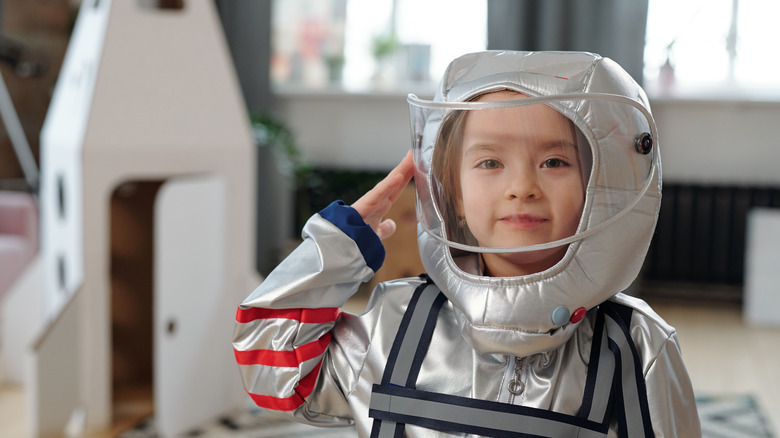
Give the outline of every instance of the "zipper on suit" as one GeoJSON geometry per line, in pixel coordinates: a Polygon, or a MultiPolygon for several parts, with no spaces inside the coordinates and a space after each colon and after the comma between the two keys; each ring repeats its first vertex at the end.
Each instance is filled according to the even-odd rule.
{"type": "Polygon", "coordinates": [[[522,371],[527,358],[523,357],[520,357],[514,356],[514,367],[513,369],[507,385],[507,389],[509,393],[508,400],[509,404],[514,404],[515,397],[523,393],[525,389],[525,384],[522,378],[522,371]]]}

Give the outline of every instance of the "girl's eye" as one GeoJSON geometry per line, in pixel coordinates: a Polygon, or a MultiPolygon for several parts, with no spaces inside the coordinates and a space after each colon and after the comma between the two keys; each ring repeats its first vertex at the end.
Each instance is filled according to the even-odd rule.
{"type": "Polygon", "coordinates": [[[479,163],[479,167],[486,169],[497,169],[501,167],[501,165],[499,161],[491,159],[489,159],[483,161],[479,163]]]}
{"type": "Polygon", "coordinates": [[[568,163],[560,159],[556,158],[552,158],[547,160],[542,164],[543,169],[544,168],[556,168],[568,166],[568,163]]]}

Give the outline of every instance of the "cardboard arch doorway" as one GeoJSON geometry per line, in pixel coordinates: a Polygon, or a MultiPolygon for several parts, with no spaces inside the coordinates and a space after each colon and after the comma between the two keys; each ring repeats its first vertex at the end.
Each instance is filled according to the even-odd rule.
{"type": "Polygon", "coordinates": [[[210,416],[214,408],[235,398],[235,389],[212,376],[234,374],[235,370],[225,368],[224,357],[231,354],[228,341],[220,343],[219,339],[229,339],[232,326],[230,318],[220,316],[225,305],[221,289],[225,281],[224,261],[226,216],[225,199],[226,183],[217,176],[195,176],[159,180],[131,181],[120,184],[112,193],[110,204],[111,340],[112,408],[112,432],[120,432],[153,415],[158,432],[164,435],[182,433],[184,427],[197,424],[210,416]],[[219,330],[214,330],[213,320],[225,320],[219,330]],[[204,398],[214,399],[212,407],[204,406],[204,398]]]}
{"type": "Polygon", "coordinates": [[[110,203],[110,242],[111,338],[112,429],[123,430],[154,413],[153,392],[153,309],[154,288],[153,281],[154,251],[154,203],[162,181],[135,181],[121,184],[112,193],[110,203]]]}

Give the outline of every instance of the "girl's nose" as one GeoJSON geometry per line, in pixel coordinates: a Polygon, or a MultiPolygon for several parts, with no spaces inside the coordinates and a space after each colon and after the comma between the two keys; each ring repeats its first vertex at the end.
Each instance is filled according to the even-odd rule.
{"type": "Polygon", "coordinates": [[[531,169],[524,169],[513,172],[507,172],[507,176],[506,195],[507,199],[519,199],[523,200],[530,199],[537,199],[541,198],[542,192],[536,172],[531,169]]]}

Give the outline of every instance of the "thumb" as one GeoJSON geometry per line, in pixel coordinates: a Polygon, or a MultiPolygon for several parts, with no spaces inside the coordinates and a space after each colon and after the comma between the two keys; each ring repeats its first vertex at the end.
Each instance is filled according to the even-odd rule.
{"type": "Polygon", "coordinates": [[[378,225],[376,229],[376,233],[381,241],[391,236],[395,232],[397,227],[395,222],[391,219],[385,219],[378,225]]]}

